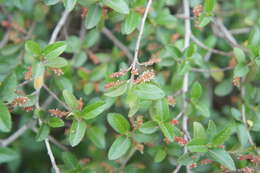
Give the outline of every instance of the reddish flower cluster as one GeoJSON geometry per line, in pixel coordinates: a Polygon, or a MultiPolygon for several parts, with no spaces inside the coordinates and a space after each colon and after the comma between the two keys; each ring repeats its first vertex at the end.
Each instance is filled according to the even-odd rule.
{"type": "Polygon", "coordinates": [[[103,162],[99,165],[102,167],[103,167],[106,172],[110,173],[114,173],[118,170],[109,164],[105,162],[103,162]]]}
{"type": "Polygon", "coordinates": [[[34,109],[34,107],[32,106],[28,107],[24,107],[23,109],[27,112],[33,111],[34,109]]]}
{"type": "Polygon", "coordinates": [[[249,161],[256,164],[260,164],[260,156],[256,156],[249,154],[248,155],[244,155],[239,157],[238,159],[241,160],[251,160],[249,161]]]}
{"type": "Polygon", "coordinates": [[[8,28],[12,28],[22,33],[26,33],[24,28],[20,26],[16,23],[12,21],[9,21],[5,20],[1,22],[1,25],[4,27],[8,28]]]}
{"type": "Polygon", "coordinates": [[[189,142],[188,141],[182,137],[176,136],[174,137],[174,141],[178,143],[178,144],[185,145],[189,142]]]}
{"type": "Polygon", "coordinates": [[[137,78],[134,82],[136,84],[137,84],[150,81],[151,80],[154,78],[155,74],[153,71],[146,71],[142,73],[142,75],[137,78]]]}
{"type": "Polygon", "coordinates": [[[131,124],[134,130],[135,128],[135,130],[141,127],[143,123],[143,116],[141,115],[137,115],[139,116],[134,116],[137,118],[131,117],[130,120],[131,124]]]}
{"type": "Polygon", "coordinates": [[[179,33],[175,33],[177,34],[173,34],[171,37],[171,41],[174,42],[179,39],[180,35],[179,33]]]}
{"type": "Polygon", "coordinates": [[[29,98],[25,96],[19,96],[21,97],[17,97],[17,98],[13,100],[12,105],[13,107],[17,106],[21,106],[25,104],[28,100],[29,102],[29,98]]]}
{"type": "Polygon", "coordinates": [[[203,10],[203,6],[200,4],[196,6],[196,8],[195,6],[193,10],[194,16],[199,17],[201,14],[203,10]]]}
{"type": "Polygon", "coordinates": [[[204,165],[209,164],[213,162],[213,160],[208,159],[204,159],[200,161],[200,164],[204,165]]]}
{"type": "Polygon", "coordinates": [[[156,43],[151,43],[147,45],[147,49],[150,51],[154,51],[156,49],[160,48],[160,45],[156,43]]]}
{"type": "Polygon", "coordinates": [[[131,72],[131,74],[135,75],[139,75],[138,69],[134,68],[136,69],[132,69],[131,72]]]}
{"type": "Polygon", "coordinates": [[[82,8],[81,11],[81,18],[83,18],[87,15],[88,9],[89,8],[82,8]]]}
{"type": "Polygon", "coordinates": [[[112,82],[108,83],[104,86],[106,88],[104,89],[109,89],[120,85],[126,81],[122,81],[118,80],[116,82],[112,82]]]}
{"type": "Polygon", "coordinates": [[[239,87],[240,87],[240,83],[241,79],[240,77],[235,77],[232,82],[234,86],[239,87]]]}
{"type": "Polygon", "coordinates": [[[64,74],[63,70],[59,68],[48,68],[53,72],[54,72],[55,75],[60,76],[64,74]]]}
{"type": "Polygon", "coordinates": [[[79,161],[83,164],[88,164],[90,161],[90,159],[88,158],[84,158],[79,161]]]}
{"type": "Polygon", "coordinates": [[[51,113],[51,114],[61,118],[67,116],[69,112],[65,112],[61,111],[58,109],[49,109],[48,112],[51,113]]]}
{"type": "Polygon", "coordinates": [[[100,61],[97,56],[98,55],[95,55],[92,51],[88,50],[88,54],[91,61],[95,64],[101,63],[100,62],[100,61]]]}
{"type": "Polygon", "coordinates": [[[170,138],[165,137],[163,140],[166,144],[170,144],[171,143],[169,139],[170,138]]]}
{"type": "Polygon", "coordinates": [[[174,119],[175,120],[171,120],[171,124],[174,125],[180,124],[179,123],[179,121],[174,119]]]}
{"type": "Polygon", "coordinates": [[[30,66],[27,68],[27,72],[25,72],[24,80],[25,78],[25,80],[29,80],[32,79],[32,66],[30,66]]]}
{"type": "Polygon", "coordinates": [[[229,66],[230,68],[234,68],[237,64],[237,61],[235,57],[232,57],[229,62],[229,66]]]}
{"type": "Polygon", "coordinates": [[[196,163],[192,163],[192,164],[188,166],[191,168],[196,168],[197,166],[197,164],[196,163]]]}
{"type": "Polygon", "coordinates": [[[245,167],[247,168],[243,168],[240,170],[244,173],[253,173],[254,171],[254,169],[253,168],[245,167]]]}
{"type": "Polygon", "coordinates": [[[117,72],[115,72],[109,75],[110,78],[117,78],[122,76],[125,75],[128,70],[126,69],[122,70],[121,70],[117,72]]]}
{"type": "Polygon", "coordinates": [[[149,66],[160,62],[162,60],[159,58],[151,58],[149,61],[142,63],[142,65],[149,66]]]}

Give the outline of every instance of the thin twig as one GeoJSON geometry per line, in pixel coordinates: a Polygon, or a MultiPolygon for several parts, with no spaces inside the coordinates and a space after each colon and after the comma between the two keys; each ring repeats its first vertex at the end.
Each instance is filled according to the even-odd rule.
{"type": "Polygon", "coordinates": [[[191,38],[196,44],[204,49],[205,49],[213,53],[222,55],[226,56],[230,56],[233,54],[230,52],[226,52],[219,50],[208,47],[202,42],[198,39],[192,34],[191,33],[191,38]]]}
{"type": "Polygon", "coordinates": [[[140,46],[141,41],[144,30],[144,26],[145,26],[146,19],[148,15],[149,10],[152,4],[152,0],[149,0],[148,2],[143,16],[142,19],[140,27],[140,31],[138,36],[135,49],[134,58],[132,64],[132,69],[135,69],[136,67],[137,62],[138,64],[138,57],[140,46]]]}
{"type": "Polygon", "coordinates": [[[232,29],[231,28],[230,33],[234,35],[243,34],[249,33],[252,29],[253,28],[247,27],[243,28],[232,29]]]}
{"type": "Polygon", "coordinates": [[[113,35],[113,34],[108,28],[104,27],[102,30],[102,31],[115,45],[116,46],[124,52],[128,59],[132,62],[134,58],[133,56],[125,45],[113,35]]]}
{"type": "Polygon", "coordinates": [[[2,48],[7,44],[9,36],[10,30],[7,30],[0,43],[0,50],[2,48]]]}
{"type": "Polygon", "coordinates": [[[49,44],[50,44],[54,43],[57,38],[58,35],[62,27],[65,23],[68,16],[70,12],[71,11],[65,10],[62,15],[55,28],[53,32],[52,33],[51,38],[49,42],[49,44]]]}
{"type": "Polygon", "coordinates": [[[212,69],[214,70],[209,69],[205,69],[195,68],[191,68],[192,71],[197,72],[199,72],[206,73],[204,72],[209,73],[218,72],[222,72],[234,69],[234,67],[224,67],[226,68],[216,69],[212,69]]]}
{"type": "Polygon", "coordinates": [[[64,102],[59,99],[57,95],[53,92],[44,84],[43,86],[46,91],[55,99],[65,108],[68,110],[70,110],[70,109],[64,102]]]}

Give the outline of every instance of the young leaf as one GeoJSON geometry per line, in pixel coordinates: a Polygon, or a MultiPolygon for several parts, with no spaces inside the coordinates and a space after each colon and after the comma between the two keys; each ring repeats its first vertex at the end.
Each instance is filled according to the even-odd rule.
{"type": "Polygon", "coordinates": [[[216,0],[205,0],[204,6],[204,10],[207,12],[212,12],[214,8],[216,2],[214,1],[216,0]]]}
{"type": "Polygon", "coordinates": [[[127,34],[127,35],[133,32],[140,23],[141,19],[141,17],[139,13],[133,11],[132,10],[126,18],[122,26],[122,29],[121,30],[123,34],[127,34]]]}
{"type": "Polygon", "coordinates": [[[54,128],[63,127],[64,125],[64,121],[61,119],[57,117],[53,117],[48,120],[48,124],[49,126],[54,128]]]}
{"type": "Polygon", "coordinates": [[[193,137],[196,138],[207,139],[207,135],[205,130],[203,126],[198,122],[194,122],[193,125],[193,137]]]}
{"type": "Polygon", "coordinates": [[[125,154],[127,152],[131,145],[131,141],[128,137],[124,136],[121,136],[117,138],[113,143],[109,150],[108,155],[108,159],[111,160],[115,160],[119,158],[125,154]]]}
{"type": "Polygon", "coordinates": [[[130,129],[130,125],[128,121],[123,115],[116,113],[109,113],[107,117],[108,122],[112,128],[116,131],[121,134],[126,134],[130,129]]]}
{"type": "Polygon", "coordinates": [[[84,108],[82,111],[82,115],[84,119],[89,120],[87,119],[92,119],[96,117],[104,111],[106,107],[105,106],[105,102],[103,101],[98,101],[98,102],[90,104],[85,107],[84,108]]]}
{"type": "Polygon", "coordinates": [[[13,74],[8,75],[2,82],[0,86],[0,98],[1,100],[10,102],[11,101],[15,98],[16,95],[15,92],[17,84],[17,78],[15,74],[16,73],[11,73],[13,74]]]}
{"type": "Polygon", "coordinates": [[[12,122],[10,113],[8,109],[2,101],[0,101],[0,131],[4,132],[8,132],[10,131],[12,126],[12,122]]]}
{"type": "Polygon", "coordinates": [[[78,101],[74,95],[70,92],[67,90],[63,90],[63,96],[66,103],[72,110],[77,110],[78,106],[78,101]]]}
{"type": "Polygon", "coordinates": [[[114,88],[112,88],[108,91],[104,93],[106,94],[103,95],[110,97],[117,97],[122,95],[127,91],[128,83],[123,83],[123,84],[118,86],[114,88]]]}
{"type": "Polygon", "coordinates": [[[65,51],[66,47],[66,43],[61,41],[57,42],[56,42],[47,46],[43,51],[42,53],[43,55],[46,59],[55,58],[62,54],[65,51]]]}
{"type": "Polygon", "coordinates": [[[10,162],[15,160],[19,158],[19,154],[15,151],[9,148],[5,147],[0,147],[0,164],[10,162]]]}
{"type": "Polygon", "coordinates": [[[176,137],[173,125],[169,123],[159,123],[159,126],[162,132],[166,138],[168,138],[172,143],[174,139],[174,137],[175,135],[176,137]]]}
{"type": "Polygon", "coordinates": [[[165,150],[160,148],[156,153],[154,158],[154,162],[158,163],[159,162],[163,161],[167,155],[166,151],[165,150]]]}
{"type": "Polygon", "coordinates": [[[242,49],[236,47],[236,48],[233,49],[233,51],[235,55],[236,59],[238,62],[239,63],[244,63],[246,59],[245,55],[243,51],[244,50],[240,50],[242,49]]]}
{"type": "Polygon", "coordinates": [[[46,66],[56,68],[60,68],[66,66],[68,63],[66,59],[59,57],[54,58],[48,59],[46,63],[45,64],[46,66]]]}
{"type": "Polygon", "coordinates": [[[157,123],[156,123],[152,121],[148,121],[144,123],[143,123],[141,127],[140,126],[139,131],[145,134],[151,134],[157,131],[158,130],[158,126],[157,123]]]}
{"type": "Polygon", "coordinates": [[[34,56],[38,56],[40,55],[42,50],[38,43],[34,42],[36,41],[28,40],[30,41],[26,41],[25,46],[26,51],[30,53],[30,54],[34,56]]]}
{"type": "Polygon", "coordinates": [[[85,122],[80,120],[74,120],[71,126],[69,134],[69,141],[72,147],[73,147],[79,144],[83,138],[85,134],[86,128],[87,127],[85,122]]]}
{"type": "Polygon", "coordinates": [[[199,99],[201,97],[202,93],[202,88],[199,82],[195,82],[192,87],[191,92],[191,98],[194,99],[199,99]]]}
{"type": "Polygon", "coordinates": [[[104,131],[100,128],[93,126],[89,128],[88,127],[87,134],[87,135],[89,138],[98,148],[103,149],[105,148],[106,144],[104,131]]]}
{"type": "Polygon", "coordinates": [[[236,171],[236,168],[233,160],[229,154],[229,153],[222,149],[213,149],[215,150],[211,150],[210,149],[209,154],[213,159],[221,164],[227,168],[232,171],[236,171]]]}
{"type": "Polygon", "coordinates": [[[151,100],[155,100],[162,99],[165,95],[164,91],[155,85],[150,83],[144,83],[137,85],[134,89],[133,87],[133,91],[139,98],[144,99],[151,100]]]}
{"type": "Polygon", "coordinates": [[[42,141],[48,137],[50,130],[49,126],[45,124],[43,124],[38,131],[36,137],[36,141],[38,142],[42,141]]]}
{"type": "Polygon", "coordinates": [[[104,4],[109,7],[116,11],[116,12],[124,14],[128,14],[129,13],[129,9],[128,4],[124,1],[126,0],[103,0],[104,4]]]}
{"type": "Polygon", "coordinates": [[[90,29],[96,26],[100,20],[101,18],[102,11],[100,6],[95,4],[91,6],[90,6],[89,10],[85,19],[85,27],[88,29],[90,29]]]}
{"type": "Polygon", "coordinates": [[[217,146],[223,144],[230,136],[232,132],[231,129],[233,127],[228,126],[230,127],[227,127],[220,131],[219,133],[215,134],[213,138],[212,143],[213,144],[217,146]]]}

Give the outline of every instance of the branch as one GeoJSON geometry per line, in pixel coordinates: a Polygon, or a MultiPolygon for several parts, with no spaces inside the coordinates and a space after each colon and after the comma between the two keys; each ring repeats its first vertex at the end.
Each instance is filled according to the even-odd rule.
{"type": "Polygon", "coordinates": [[[225,67],[225,68],[210,70],[212,69],[205,69],[195,68],[191,68],[192,71],[197,72],[205,73],[205,72],[209,73],[216,72],[222,72],[234,69],[234,67],[225,67]]]}
{"type": "Polygon", "coordinates": [[[146,7],[141,23],[140,30],[137,40],[135,50],[134,59],[131,66],[132,66],[132,70],[133,69],[137,68],[135,67],[138,62],[138,57],[140,46],[141,41],[144,30],[144,27],[147,16],[150,8],[152,4],[152,0],[149,0],[146,7]]]}
{"type": "Polygon", "coordinates": [[[205,49],[213,53],[222,55],[227,56],[231,56],[232,54],[233,53],[226,52],[219,50],[208,47],[202,42],[198,39],[192,34],[191,33],[191,38],[196,44],[204,49],[205,49]]]}
{"type": "Polygon", "coordinates": [[[129,51],[127,47],[119,40],[118,40],[108,28],[104,27],[102,30],[102,31],[115,45],[116,46],[124,52],[127,57],[130,61],[133,61],[134,57],[132,55],[129,51]]]}
{"type": "Polygon", "coordinates": [[[0,43],[0,50],[2,48],[7,44],[9,36],[10,30],[7,30],[0,43]]]}

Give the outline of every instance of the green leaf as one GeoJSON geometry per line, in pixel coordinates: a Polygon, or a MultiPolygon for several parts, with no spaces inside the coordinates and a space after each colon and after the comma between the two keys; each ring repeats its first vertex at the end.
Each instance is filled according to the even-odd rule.
{"type": "Polygon", "coordinates": [[[204,10],[207,12],[212,12],[215,6],[215,2],[216,4],[215,0],[205,0],[204,6],[204,10]]]}
{"type": "Polygon", "coordinates": [[[106,144],[105,135],[104,131],[100,128],[95,126],[90,126],[92,127],[88,128],[87,133],[87,135],[89,138],[98,148],[103,149],[105,148],[106,144]]]}
{"type": "Polygon", "coordinates": [[[175,135],[176,137],[173,125],[169,123],[159,123],[159,126],[162,132],[166,138],[168,138],[172,143],[174,139],[174,137],[175,135]]]}
{"type": "Polygon", "coordinates": [[[78,168],[79,166],[79,162],[76,157],[76,156],[69,152],[63,152],[62,155],[62,159],[66,166],[67,167],[70,169],[74,170],[78,168]]]}
{"type": "Polygon", "coordinates": [[[0,147],[0,164],[10,162],[18,159],[19,158],[19,154],[15,151],[12,149],[5,147],[0,147]]]}
{"type": "Polygon", "coordinates": [[[103,0],[103,3],[107,6],[111,8],[117,12],[120,13],[124,14],[128,14],[129,13],[129,9],[128,4],[124,1],[126,0],[103,0]]]}
{"type": "Polygon", "coordinates": [[[189,141],[188,145],[187,145],[189,150],[192,152],[207,152],[208,150],[207,145],[206,147],[207,142],[206,138],[193,138],[193,139],[189,141]]]}
{"type": "Polygon", "coordinates": [[[128,87],[128,83],[123,83],[123,84],[118,86],[114,88],[112,88],[106,92],[105,93],[104,95],[110,97],[117,97],[122,95],[126,92],[128,87]]]}
{"type": "Polygon", "coordinates": [[[100,6],[95,4],[91,6],[90,6],[89,10],[85,19],[85,27],[88,29],[90,29],[96,26],[100,20],[101,18],[102,11],[100,6]]]}
{"type": "Polygon", "coordinates": [[[150,83],[144,83],[137,85],[134,89],[133,87],[133,91],[140,99],[155,100],[162,99],[165,95],[164,91],[155,85],[150,83]]]}
{"type": "Polygon", "coordinates": [[[232,90],[233,88],[232,82],[229,80],[224,80],[224,81],[217,85],[214,91],[214,93],[218,96],[225,96],[229,94],[232,90]]]}
{"type": "Polygon", "coordinates": [[[123,34],[127,34],[127,35],[133,32],[137,27],[140,24],[141,20],[141,15],[139,13],[132,11],[131,11],[124,21],[123,25],[122,26],[121,30],[123,34]]]}
{"type": "Polygon", "coordinates": [[[111,160],[115,160],[119,158],[125,154],[126,154],[126,153],[130,147],[131,145],[131,141],[128,137],[124,136],[121,136],[117,138],[113,143],[109,150],[108,155],[108,159],[111,160]]]}
{"type": "Polygon", "coordinates": [[[230,170],[235,171],[236,169],[235,165],[233,160],[229,154],[229,153],[222,149],[213,149],[215,150],[211,150],[210,149],[209,154],[213,159],[221,164],[230,170]]]}
{"type": "Polygon", "coordinates": [[[57,117],[53,117],[48,120],[48,124],[49,126],[54,128],[63,127],[64,125],[64,121],[61,119],[57,117]]]}
{"type": "Polygon", "coordinates": [[[116,131],[121,134],[125,134],[129,132],[130,129],[130,125],[128,121],[123,115],[116,113],[109,113],[107,117],[108,122],[112,128],[116,131]]]}
{"type": "Polygon", "coordinates": [[[160,148],[156,153],[154,158],[154,162],[158,163],[159,162],[163,161],[167,155],[166,151],[164,149],[160,148]]]}
{"type": "Polygon", "coordinates": [[[198,122],[194,122],[193,125],[193,137],[196,138],[207,139],[207,135],[205,130],[203,126],[198,122]]]}
{"type": "Polygon", "coordinates": [[[202,88],[199,82],[195,82],[192,86],[191,93],[191,98],[194,99],[199,99],[201,97],[202,93],[202,88]]]}
{"type": "Polygon", "coordinates": [[[66,47],[66,42],[58,41],[60,42],[56,42],[47,46],[43,51],[42,53],[43,55],[46,59],[55,58],[62,54],[65,51],[66,47]]]}
{"type": "Polygon", "coordinates": [[[30,53],[30,54],[34,56],[38,56],[40,55],[42,50],[38,43],[34,42],[36,41],[28,40],[30,41],[26,41],[25,46],[26,51],[30,53]]]}
{"type": "Polygon", "coordinates": [[[215,121],[209,120],[207,131],[207,133],[209,137],[210,141],[211,140],[213,136],[217,133],[216,126],[214,122],[215,121]]]}
{"type": "Polygon", "coordinates": [[[72,110],[77,110],[78,106],[78,101],[74,95],[70,92],[67,90],[63,90],[63,96],[66,103],[72,110]]]}
{"type": "Polygon", "coordinates": [[[58,0],[44,0],[44,3],[47,5],[54,5],[58,3],[60,1],[58,0]]]}
{"type": "Polygon", "coordinates": [[[64,0],[64,5],[66,9],[67,10],[69,11],[73,10],[73,9],[75,6],[77,2],[77,0],[64,0]]]}
{"type": "Polygon", "coordinates": [[[212,143],[213,144],[217,146],[223,144],[230,136],[232,132],[231,129],[233,127],[228,126],[230,127],[227,127],[222,130],[216,134],[215,134],[213,138],[212,143]]]}
{"type": "Polygon", "coordinates": [[[54,58],[48,59],[46,63],[45,64],[46,66],[56,68],[60,68],[66,66],[68,63],[66,59],[59,57],[54,58]]]}
{"type": "Polygon", "coordinates": [[[39,129],[36,136],[36,141],[39,142],[44,140],[48,137],[50,130],[49,126],[45,124],[43,124],[39,129]]]}
{"type": "Polygon", "coordinates": [[[200,112],[202,116],[206,117],[210,117],[210,111],[208,107],[205,103],[197,103],[199,104],[195,104],[195,108],[200,112]]]}
{"type": "Polygon", "coordinates": [[[85,134],[86,128],[87,127],[85,122],[80,120],[74,120],[71,126],[69,134],[69,141],[72,147],[73,147],[79,144],[83,138],[85,134]]]}
{"type": "Polygon", "coordinates": [[[153,107],[152,108],[151,114],[153,119],[156,121],[163,122],[169,120],[170,116],[169,110],[169,106],[167,101],[164,97],[164,99],[156,100],[156,102],[155,102],[153,107]]]}
{"type": "Polygon", "coordinates": [[[82,112],[82,115],[84,119],[89,120],[87,119],[92,119],[96,117],[102,113],[104,111],[106,107],[105,106],[105,102],[103,101],[98,101],[98,102],[90,104],[85,107],[84,108],[82,112]]]}
{"type": "Polygon", "coordinates": [[[245,147],[247,146],[249,138],[249,134],[248,130],[243,124],[239,124],[237,127],[237,130],[238,138],[242,146],[245,147]]]}
{"type": "Polygon", "coordinates": [[[234,70],[234,76],[237,77],[242,77],[246,75],[249,71],[249,70],[248,66],[242,63],[238,63],[240,64],[237,64],[234,70]]]}
{"type": "Polygon", "coordinates": [[[157,123],[156,123],[152,121],[148,121],[144,123],[143,123],[141,127],[140,126],[139,131],[145,134],[151,134],[157,131],[158,130],[158,126],[157,123]]]}
{"type": "Polygon", "coordinates": [[[44,75],[45,69],[45,68],[42,62],[38,62],[34,64],[33,63],[32,69],[33,73],[33,77],[34,79],[44,75]]]}
{"type": "Polygon", "coordinates": [[[15,98],[16,95],[15,92],[17,84],[17,78],[15,74],[16,73],[11,73],[13,74],[8,75],[1,84],[0,87],[0,100],[6,101],[10,102],[11,101],[15,98]]]}
{"type": "Polygon", "coordinates": [[[10,131],[12,126],[12,122],[10,113],[8,109],[2,101],[0,101],[0,131],[4,132],[8,132],[10,131]]]}
{"type": "Polygon", "coordinates": [[[244,63],[246,59],[245,55],[242,49],[236,47],[236,48],[233,49],[233,51],[235,55],[236,59],[238,63],[244,63]]]}
{"type": "Polygon", "coordinates": [[[178,158],[177,162],[181,165],[189,165],[195,162],[193,158],[192,158],[190,153],[187,153],[182,155],[178,158]]]}

